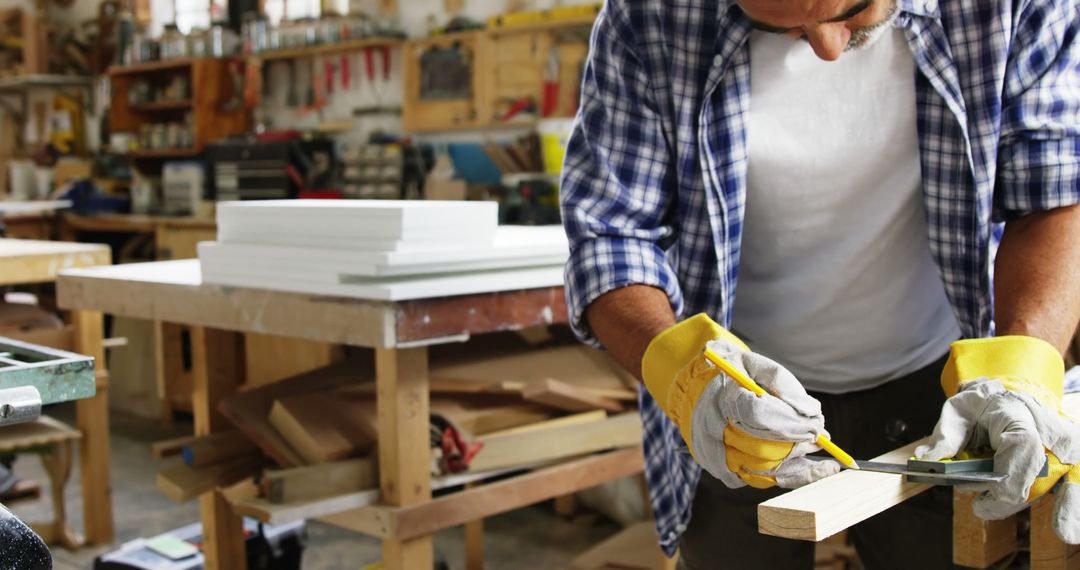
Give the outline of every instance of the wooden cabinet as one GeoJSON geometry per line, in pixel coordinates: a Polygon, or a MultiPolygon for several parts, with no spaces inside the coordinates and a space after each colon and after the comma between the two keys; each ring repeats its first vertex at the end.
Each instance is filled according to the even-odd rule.
{"type": "Polygon", "coordinates": [[[219,139],[248,131],[251,126],[251,117],[234,86],[233,73],[242,73],[240,65],[230,68],[230,59],[184,58],[128,66],[111,67],[109,71],[112,87],[112,97],[109,113],[110,131],[138,133],[145,124],[186,122],[190,116],[192,146],[185,148],[146,149],[135,152],[135,156],[163,158],[177,158],[200,153],[206,145],[219,139]],[[166,100],[157,99],[134,103],[131,94],[141,84],[147,85],[152,93],[175,81],[186,83],[186,94],[166,100]]]}

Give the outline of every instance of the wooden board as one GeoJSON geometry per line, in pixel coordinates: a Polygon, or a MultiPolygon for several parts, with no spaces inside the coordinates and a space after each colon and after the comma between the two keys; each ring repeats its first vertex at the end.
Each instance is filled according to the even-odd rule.
{"type": "Polygon", "coordinates": [[[108,265],[111,261],[111,255],[108,246],[102,245],[47,241],[0,239],[0,285],[27,284],[54,281],[62,269],[108,265]]]}
{"type": "Polygon", "coordinates": [[[182,437],[158,441],[150,445],[150,450],[151,456],[156,459],[162,459],[168,457],[179,455],[182,453],[184,447],[190,443],[199,439],[199,436],[184,436],[182,437]]]}
{"type": "Polygon", "coordinates": [[[483,447],[470,464],[470,471],[484,471],[558,459],[615,448],[640,445],[642,437],[640,416],[633,412],[598,421],[514,434],[481,438],[483,447]]]}
{"type": "Polygon", "coordinates": [[[184,444],[182,454],[185,464],[191,467],[201,467],[230,460],[236,457],[254,454],[258,449],[246,435],[238,431],[223,431],[210,435],[196,437],[184,444]]]}
{"type": "Polygon", "coordinates": [[[195,498],[216,488],[232,484],[244,478],[255,474],[261,466],[263,461],[261,455],[247,455],[216,464],[195,468],[180,464],[160,470],[156,478],[156,485],[159,490],[174,501],[182,502],[195,498]]]}
{"type": "Polygon", "coordinates": [[[630,389],[636,392],[637,381],[619,366],[606,354],[584,345],[574,344],[548,348],[527,350],[461,362],[450,362],[433,370],[432,374],[435,381],[453,380],[462,383],[472,382],[488,386],[501,383],[506,390],[523,390],[528,384],[549,379],[555,379],[578,388],[605,389],[624,391],[630,389]]]}
{"type": "Polygon", "coordinates": [[[361,382],[372,378],[371,360],[358,356],[323,369],[304,374],[276,383],[239,393],[224,399],[220,404],[220,411],[281,467],[294,467],[306,464],[303,457],[287,443],[267,421],[274,401],[292,395],[339,386],[349,382],[361,382]]]}
{"type": "MultiPolygon", "coordinates": [[[[905,483],[901,475],[863,471],[845,470],[838,474],[821,480],[762,503],[758,507],[758,532],[791,539],[819,541],[900,503],[930,488],[927,484],[905,483]]],[[[924,439],[874,458],[874,461],[901,463],[911,457],[915,446],[925,442],[924,439]]]]}
{"type": "Polygon", "coordinates": [[[972,510],[973,502],[977,494],[954,491],[953,510],[953,563],[961,566],[982,569],[990,567],[1003,558],[1016,552],[1018,545],[1017,534],[1018,530],[1017,517],[1014,515],[1001,520],[984,520],[977,517],[972,510]]]}
{"type": "Polygon", "coordinates": [[[1031,530],[1030,537],[1031,555],[1030,566],[1031,570],[1075,570],[1080,569],[1080,546],[1064,544],[1055,532],[1052,525],[1056,496],[1051,493],[1032,504],[1031,510],[1031,530]]]}
{"type": "Polygon", "coordinates": [[[318,463],[338,460],[357,455],[373,447],[378,440],[374,402],[370,406],[364,407],[353,405],[328,391],[321,391],[280,398],[275,401],[268,417],[269,423],[307,463],[318,463]]]}
{"type": "Polygon", "coordinates": [[[361,458],[304,467],[266,471],[263,478],[267,497],[271,502],[277,504],[307,501],[373,489],[378,486],[378,472],[375,460],[371,458],[361,458]]]}
{"type": "Polygon", "coordinates": [[[585,390],[558,380],[548,378],[546,379],[533,381],[526,384],[522,393],[524,398],[529,401],[538,403],[558,409],[573,412],[581,412],[596,409],[601,409],[611,412],[619,412],[623,410],[622,405],[615,401],[596,395],[585,390]]]}
{"type": "Polygon", "coordinates": [[[658,540],[654,523],[650,520],[640,522],[630,526],[586,551],[571,562],[567,570],[609,570],[615,568],[623,570],[655,570],[660,552],[657,544],[658,540]]]}

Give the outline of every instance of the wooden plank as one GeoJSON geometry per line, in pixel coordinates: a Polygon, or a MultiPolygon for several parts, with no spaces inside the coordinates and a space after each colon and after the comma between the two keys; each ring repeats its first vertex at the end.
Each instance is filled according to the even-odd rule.
{"type": "Polygon", "coordinates": [[[99,312],[84,310],[71,312],[71,320],[75,333],[75,352],[93,357],[95,361],[97,384],[96,396],[76,401],[77,427],[83,433],[79,453],[86,544],[91,545],[111,543],[114,537],[111,474],[111,456],[109,436],[108,389],[108,375],[104,369],[103,326],[103,315],[99,312]]]}
{"type": "MultiPolygon", "coordinates": [[[[229,429],[229,421],[219,410],[219,401],[235,392],[242,380],[244,369],[241,335],[220,330],[196,327],[191,330],[193,390],[192,397],[195,435],[204,436],[229,429]]],[[[231,511],[231,507],[220,490],[214,489],[199,496],[201,522],[203,526],[205,566],[208,570],[223,570],[246,567],[246,559],[242,519],[231,511]]]]}
{"type": "Polygon", "coordinates": [[[313,500],[372,489],[378,485],[378,472],[375,460],[369,457],[296,468],[266,471],[264,475],[264,485],[267,497],[273,503],[278,504],[313,500]]]}
{"type": "Polygon", "coordinates": [[[221,411],[260,448],[281,467],[297,467],[306,463],[303,457],[267,422],[274,400],[292,395],[339,386],[349,382],[361,382],[373,378],[370,355],[362,354],[332,366],[269,385],[246,391],[224,399],[221,403],[221,411]]]}
{"type": "Polygon", "coordinates": [[[217,488],[233,484],[258,472],[262,464],[262,457],[257,454],[250,454],[218,463],[195,468],[182,463],[160,470],[156,477],[156,485],[159,491],[176,502],[184,502],[210,492],[217,488]]]}
{"type": "Polygon", "coordinates": [[[381,516],[385,521],[389,535],[404,540],[423,536],[470,521],[488,517],[540,502],[561,495],[576,492],[626,476],[640,473],[644,467],[641,447],[635,447],[596,455],[547,468],[487,485],[437,498],[429,502],[401,508],[371,507],[365,510],[375,513],[382,509],[381,516]]]}
{"type": "Polygon", "coordinates": [[[268,419],[269,423],[307,463],[318,463],[338,460],[357,455],[373,447],[378,438],[375,417],[374,403],[366,409],[353,405],[328,391],[321,391],[280,398],[273,403],[268,419]]]}
{"type": "Polygon", "coordinates": [[[582,412],[597,409],[601,409],[611,412],[619,412],[623,410],[622,405],[615,401],[595,395],[577,387],[558,380],[548,378],[530,382],[526,385],[523,391],[523,397],[527,400],[543,404],[558,409],[573,412],[582,412]]]}
{"type": "MultiPolygon", "coordinates": [[[[482,518],[471,521],[465,523],[464,528],[465,558],[465,570],[484,570],[484,522],[482,518]]],[[[470,483],[465,486],[466,490],[476,488],[476,484],[470,483]]]]}
{"type": "MultiPolygon", "coordinates": [[[[848,470],[764,502],[758,506],[758,532],[791,539],[819,541],[900,503],[928,489],[931,485],[904,483],[902,475],[848,470]]],[[[903,462],[910,458],[915,447],[926,440],[921,440],[877,457],[874,461],[903,462]]]]}
{"type": "Polygon", "coordinates": [[[1059,539],[1053,528],[1053,519],[1056,495],[1048,494],[1033,504],[1031,508],[1031,526],[1030,539],[1031,555],[1030,566],[1032,570],[1075,570],[1080,569],[1080,546],[1067,545],[1059,539]]]}
{"type": "Polygon", "coordinates": [[[43,283],[55,281],[59,272],[63,269],[107,265],[111,262],[111,255],[108,246],[102,245],[65,242],[7,239],[0,238],[0,285],[43,283]]]}
{"type": "Polygon", "coordinates": [[[642,437],[640,416],[636,412],[624,414],[604,420],[516,434],[480,438],[483,447],[470,464],[470,470],[483,471],[563,458],[614,448],[640,445],[642,437]]]}
{"type": "Polygon", "coordinates": [[[190,443],[199,439],[199,436],[184,436],[177,438],[162,440],[151,444],[150,451],[152,456],[156,459],[162,459],[173,456],[180,455],[184,447],[190,443]]]}
{"type": "Polygon", "coordinates": [[[244,433],[237,431],[224,431],[210,435],[197,437],[183,445],[182,454],[185,464],[191,467],[200,467],[223,462],[233,458],[253,454],[259,449],[244,433]]]}
{"type": "Polygon", "coordinates": [[[953,562],[958,565],[973,568],[987,568],[1016,551],[1018,546],[1017,535],[1017,519],[1015,515],[1002,520],[984,520],[976,517],[971,507],[977,494],[954,491],[953,538],[953,562]]]}
{"type": "Polygon", "coordinates": [[[598,421],[605,419],[607,416],[606,412],[602,410],[593,410],[589,411],[526,425],[499,431],[488,434],[488,437],[493,437],[526,433],[598,421]]]}
{"type": "Polygon", "coordinates": [[[612,568],[631,570],[655,570],[658,551],[656,531],[652,520],[637,523],[630,526],[586,551],[571,562],[567,570],[606,570],[612,568]]]}
{"type": "MultiPolygon", "coordinates": [[[[425,503],[431,498],[428,398],[428,356],[426,347],[408,349],[376,349],[376,372],[379,444],[380,483],[383,498],[389,505],[404,506],[425,503]]],[[[432,537],[423,536],[408,540],[385,539],[382,546],[383,562],[388,570],[404,570],[432,567],[434,560],[432,537]]]]}

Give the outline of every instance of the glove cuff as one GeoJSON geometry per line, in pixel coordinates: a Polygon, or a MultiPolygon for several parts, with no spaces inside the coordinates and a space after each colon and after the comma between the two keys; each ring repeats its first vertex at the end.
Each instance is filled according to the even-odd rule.
{"type": "Polygon", "coordinates": [[[730,342],[741,350],[749,351],[748,347],[734,335],[713,321],[707,314],[701,313],[674,325],[657,336],[651,341],[642,358],[642,377],[647,389],[657,403],[676,424],[692,449],[692,414],[697,401],[707,385],[719,372],[704,360],[703,351],[707,342],[718,339],[730,342]]]}
{"type": "Polygon", "coordinates": [[[946,395],[950,397],[956,394],[964,383],[980,378],[992,378],[1001,381],[1007,389],[1030,394],[1044,404],[1059,410],[1063,393],[1064,373],[1064,362],[1059,352],[1050,344],[1038,338],[1027,336],[1004,336],[991,338],[962,340],[952,343],[948,361],[942,373],[941,383],[946,395]]]}

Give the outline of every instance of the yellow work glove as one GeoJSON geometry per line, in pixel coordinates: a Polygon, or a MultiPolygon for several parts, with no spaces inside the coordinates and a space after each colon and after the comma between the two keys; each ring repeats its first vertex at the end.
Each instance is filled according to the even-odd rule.
{"type": "Polygon", "coordinates": [[[759,488],[774,487],[795,488],[840,471],[839,463],[802,457],[819,449],[815,441],[819,434],[825,433],[820,403],[809,395],[792,374],[776,362],[750,351],[744,343],[704,314],[698,314],[666,330],[651,341],[642,360],[642,376],[651,395],[678,427],[696,461],[708,472],[732,489],[748,485],[759,488]],[[769,393],[760,397],[744,388],[706,360],[702,354],[707,346],[745,373],[769,393]]]}
{"type": "Polygon", "coordinates": [[[966,449],[991,448],[995,450],[994,469],[1007,475],[1002,482],[969,487],[986,492],[975,501],[974,512],[984,519],[1000,519],[1019,511],[1048,492],[1060,481],[1064,484],[1058,492],[1054,527],[1061,539],[1073,545],[1080,542],[1080,472],[1074,465],[1080,461],[1080,427],[1062,411],[1064,364],[1059,352],[1051,345],[1039,339],[1025,336],[1005,336],[994,338],[957,341],[951,347],[950,356],[942,375],[942,385],[949,398],[943,408],[941,417],[927,444],[914,450],[917,457],[933,460],[951,457],[966,449]],[[1037,477],[1045,461],[1044,455],[1050,463],[1048,477],[1037,477]]]}

